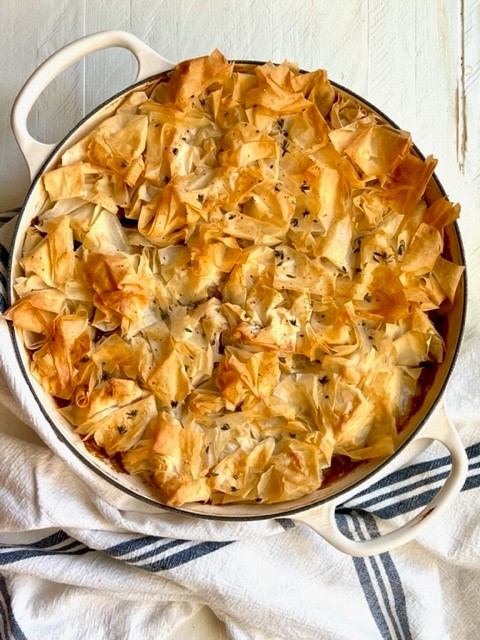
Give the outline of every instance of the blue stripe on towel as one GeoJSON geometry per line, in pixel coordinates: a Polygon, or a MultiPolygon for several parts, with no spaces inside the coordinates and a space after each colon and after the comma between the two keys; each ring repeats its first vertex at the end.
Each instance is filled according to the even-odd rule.
{"type": "Polygon", "coordinates": [[[212,541],[208,541],[197,544],[179,552],[159,559],[149,564],[142,565],[142,568],[152,572],[156,572],[160,571],[169,570],[192,561],[198,558],[213,552],[233,543],[230,541],[216,542],[212,541]]]}
{"type": "MultiPolygon", "coordinates": [[[[382,563],[384,570],[389,582],[392,595],[393,595],[395,611],[401,627],[401,637],[405,640],[412,640],[408,617],[405,594],[398,571],[390,553],[386,552],[377,556],[382,563]]],[[[370,537],[378,537],[380,534],[374,517],[370,514],[366,514],[364,520],[370,537]]]]}
{"type": "MultiPolygon", "coordinates": [[[[404,514],[426,506],[430,503],[438,492],[439,488],[438,487],[433,489],[427,490],[419,494],[409,496],[403,500],[393,502],[393,503],[377,509],[371,509],[371,513],[383,519],[390,519],[402,514],[404,514]]],[[[363,505],[359,505],[360,510],[363,505]]]]}
{"type": "Polygon", "coordinates": [[[3,623],[5,635],[5,639],[9,637],[15,640],[27,640],[18,623],[13,613],[10,596],[4,576],[0,573],[0,594],[1,598],[0,603],[1,607],[0,612],[0,617],[3,623]]]}
{"type": "MultiPolygon", "coordinates": [[[[399,626],[393,611],[389,596],[388,590],[378,565],[379,556],[372,556],[368,558],[362,558],[363,562],[363,568],[370,577],[369,566],[372,571],[381,596],[381,603],[373,588],[375,599],[370,602],[370,610],[374,607],[382,614],[382,618],[387,628],[385,631],[384,625],[380,628],[383,638],[401,638],[399,626]],[[390,631],[393,627],[394,635],[390,631]]],[[[371,535],[365,536],[360,526],[360,521],[353,512],[352,516],[353,524],[355,529],[356,539],[361,540],[368,539],[371,535]]],[[[381,618],[377,615],[378,621],[381,618]]],[[[361,563],[356,563],[360,567],[361,563]]]]}
{"type": "MultiPolygon", "coordinates": [[[[419,463],[409,465],[388,475],[379,481],[373,484],[364,490],[355,495],[355,500],[363,496],[367,496],[376,490],[381,489],[406,480],[410,480],[415,476],[419,476],[440,468],[444,466],[450,466],[450,456],[445,456],[439,458],[419,463]]],[[[480,442],[466,448],[467,457],[471,460],[480,456],[480,442]]],[[[475,468],[476,462],[469,464],[470,469],[475,468]]],[[[383,500],[385,495],[378,497],[378,500],[383,500]]]]}
{"type": "Polygon", "coordinates": [[[411,479],[414,476],[419,476],[425,474],[441,467],[449,463],[451,459],[447,456],[441,458],[437,458],[432,460],[409,465],[391,473],[386,476],[379,481],[371,485],[366,489],[356,494],[356,498],[369,494],[373,491],[384,488],[396,483],[411,479]]]}
{"type": "MultiPolygon", "coordinates": [[[[379,556],[373,556],[366,560],[365,562],[370,564],[377,584],[380,590],[381,598],[387,618],[390,624],[390,629],[393,628],[393,638],[402,638],[401,632],[392,607],[392,603],[390,601],[390,594],[385,583],[379,567],[379,556]]],[[[378,601],[379,605],[380,601],[378,601]]]]}
{"type": "MultiPolygon", "coordinates": [[[[389,552],[366,558],[352,558],[357,575],[373,618],[383,639],[400,640],[412,640],[409,622],[404,589],[394,562],[389,552]]],[[[356,540],[362,540],[377,537],[379,533],[374,518],[367,514],[358,514],[353,510],[349,516],[345,513],[339,513],[337,519],[340,531],[349,538],[356,540]],[[365,524],[368,535],[365,535],[360,523],[360,519],[365,524]]]]}
{"type": "Polygon", "coordinates": [[[105,549],[104,552],[114,557],[126,555],[144,547],[164,539],[159,537],[151,536],[143,536],[141,537],[133,538],[121,543],[112,546],[105,549]]]}
{"type": "Polygon", "coordinates": [[[480,446],[480,442],[473,445],[468,446],[465,450],[469,461],[469,470],[477,468],[480,466],[480,446]],[[479,458],[477,461],[476,458],[479,458]]]}
{"type": "MultiPolygon", "coordinates": [[[[181,539],[173,539],[150,536],[134,538],[105,549],[100,550],[111,557],[146,570],[154,572],[171,569],[201,557],[231,543],[231,541],[221,542],[215,542],[209,541],[197,543],[181,539]],[[172,553],[170,552],[181,544],[189,544],[188,548],[172,553]],[[146,547],[156,543],[155,547],[137,555],[134,555],[136,551],[140,551],[146,547]],[[152,558],[151,562],[143,564],[143,560],[152,558]]],[[[64,532],[60,530],[35,542],[24,544],[0,544],[0,566],[34,558],[57,555],[83,555],[92,550],[82,543],[71,538],[64,532]],[[64,542],[69,542],[63,546],[57,547],[64,542]]]]}
{"type": "MultiPolygon", "coordinates": [[[[56,555],[83,555],[91,551],[88,547],[77,541],[72,541],[70,544],[58,549],[20,548],[10,551],[4,551],[0,548],[0,565],[5,565],[36,557],[42,557],[56,555]]],[[[8,548],[11,549],[10,545],[8,548]]]]}
{"type": "MultiPolygon", "coordinates": [[[[413,464],[392,473],[373,485],[354,496],[351,506],[357,510],[367,511],[382,518],[388,519],[424,506],[432,499],[440,487],[432,489],[427,489],[428,486],[447,477],[450,469],[450,457],[446,456],[425,462],[413,464]],[[426,491],[410,495],[404,495],[417,490],[424,486],[426,491]],[[382,505],[386,500],[390,500],[389,504],[375,508],[375,505],[382,505]],[[378,496],[367,498],[374,492],[379,490],[378,496]],[[395,488],[394,484],[404,482],[402,486],[395,488]],[[402,500],[397,500],[398,496],[402,496],[402,500]],[[390,491],[384,491],[390,487],[392,487],[390,491]],[[360,500],[363,496],[366,500],[360,500]]],[[[470,472],[480,467],[480,460],[475,459],[480,455],[480,443],[465,448],[470,461],[469,466],[469,475],[462,490],[479,487],[479,479],[470,472]]],[[[344,508],[348,510],[349,505],[348,501],[344,508]]]]}
{"type": "Polygon", "coordinates": [[[38,548],[43,549],[55,546],[67,540],[72,540],[68,534],[61,530],[59,530],[54,533],[46,537],[34,542],[23,544],[16,544],[0,545],[1,546],[7,546],[11,548],[38,548]]]}
{"type": "Polygon", "coordinates": [[[412,636],[408,616],[405,593],[398,571],[389,552],[378,555],[378,558],[382,563],[389,582],[389,587],[393,601],[393,607],[399,623],[401,635],[399,636],[404,640],[412,640],[412,636]]]}
{"type": "Polygon", "coordinates": [[[11,639],[12,636],[10,632],[10,619],[8,613],[8,607],[4,601],[4,597],[2,592],[0,589],[0,638],[5,639],[10,637],[11,639]]]}
{"type": "Polygon", "coordinates": [[[175,539],[167,540],[160,538],[161,543],[151,549],[137,556],[123,558],[121,559],[129,563],[137,563],[145,559],[150,558],[164,552],[183,544],[189,542],[184,540],[179,539],[175,539]]]}
{"type": "MultiPolygon", "coordinates": [[[[404,485],[400,487],[392,489],[391,491],[382,492],[381,496],[376,496],[369,500],[362,501],[359,505],[362,510],[367,510],[380,502],[383,502],[391,498],[395,498],[401,495],[444,479],[449,475],[449,470],[432,475],[430,475],[417,481],[413,481],[409,484],[404,485]]],[[[373,508],[371,511],[377,513],[373,508]]],[[[435,492],[437,490],[431,490],[435,492]]]]}
{"type": "Polygon", "coordinates": [[[103,550],[107,554],[113,557],[152,572],[164,571],[177,567],[230,544],[231,541],[220,542],[208,541],[197,543],[181,539],[158,538],[151,536],[145,536],[123,542],[103,550]],[[182,544],[189,544],[188,548],[179,551],[175,553],[166,553],[182,544]],[[154,544],[155,542],[160,543],[139,555],[131,555],[143,548],[154,544]],[[147,558],[152,558],[151,562],[143,563],[147,558]]]}
{"type": "MultiPolygon", "coordinates": [[[[373,583],[367,567],[366,560],[363,558],[352,557],[354,566],[368,606],[375,622],[384,640],[392,640],[388,625],[383,612],[380,607],[373,583]]],[[[337,521],[341,532],[346,536],[355,540],[358,536],[352,536],[349,526],[347,516],[342,513],[337,515],[337,521]]]]}
{"type": "MultiPolygon", "coordinates": [[[[383,519],[391,519],[398,515],[404,514],[415,510],[424,507],[431,502],[438,491],[439,487],[436,488],[423,491],[423,492],[408,496],[401,500],[394,500],[389,504],[382,507],[374,508],[371,504],[368,512],[383,519]]],[[[480,487],[480,474],[470,474],[467,479],[461,491],[480,487]]],[[[355,505],[355,508],[363,511],[365,506],[363,502],[355,505]]],[[[429,483],[427,477],[426,481],[418,486],[427,486],[429,483]]],[[[398,494],[392,492],[393,499],[398,494]]],[[[384,498],[380,498],[375,502],[381,502],[384,498]]]]}
{"type": "Polygon", "coordinates": [[[468,477],[463,488],[463,490],[473,489],[476,488],[480,487],[480,474],[476,474],[478,475],[473,475],[468,477]]]}

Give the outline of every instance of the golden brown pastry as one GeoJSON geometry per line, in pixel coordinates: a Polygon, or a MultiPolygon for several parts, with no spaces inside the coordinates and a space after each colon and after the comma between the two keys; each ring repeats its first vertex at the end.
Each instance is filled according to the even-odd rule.
{"type": "Polygon", "coordinates": [[[239,71],[216,50],[210,56],[182,63],[147,93],[133,91],[112,115],[64,154],[59,165],[43,176],[46,204],[27,234],[21,265],[25,274],[16,281],[17,300],[3,316],[14,323],[32,354],[31,371],[47,391],[61,401],[61,412],[81,435],[121,462],[127,471],[157,485],[166,503],[176,506],[195,501],[219,503],[242,501],[269,503],[294,499],[317,489],[336,455],[356,461],[389,455],[396,447],[399,426],[409,414],[413,398],[422,390],[422,365],[442,361],[445,346],[429,312],[452,300],[463,269],[443,256],[443,229],[459,215],[459,207],[443,199],[428,205],[423,196],[436,162],[430,157],[422,161],[413,151],[410,135],[384,122],[357,101],[332,87],[324,70],[301,74],[293,65],[268,63],[249,71],[239,71]]]}

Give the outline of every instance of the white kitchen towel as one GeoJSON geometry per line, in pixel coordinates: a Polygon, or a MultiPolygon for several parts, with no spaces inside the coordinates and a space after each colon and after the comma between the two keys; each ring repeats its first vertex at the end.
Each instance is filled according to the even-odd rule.
{"type": "MultiPolygon", "coordinates": [[[[367,558],[351,558],[336,551],[311,530],[286,519],[252,523],[232,523],[201,521],[165,513],[126,497],[75,459],[67,464],[57,455],[64,445],[54,435],[42,415],[29,403],[23,379],[12,374],[11,362],[14,357],[8,329],[0,322],[0,577],[0,638],[47,640],[163,638],[197,608],[207,604],[225,624],[230,638],[237,640],[288,640],[455,639],[479,637],[478,588],[480,581],[480,417],[478,392],[470,379],[479,372],[475,357],[480,345],[478,336],[470,337],[459,358],[473,367],[458,367],[448,393],[450,414],[468,450],[469,475],[461,493],[444,518],[415,541],[393,552],[367,558]]],[[[449,460],[442,448],[433,446],[405,468],[395,471],[351,500],[337,512],[338,527],[352,538],[363,539],[378,535],[383,522],[400,524],[429,502],[448,474],[449,460]]],[[[0,284],[4,285],[13,220],[3,225],[0,234],[0,284]]],[[[0,223],[12,218],[11,213],[2,215],[0,223]]]]}

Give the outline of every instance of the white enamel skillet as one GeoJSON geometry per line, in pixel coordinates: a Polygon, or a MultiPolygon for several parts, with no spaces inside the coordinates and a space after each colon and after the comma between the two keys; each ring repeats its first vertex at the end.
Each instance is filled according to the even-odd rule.
{"type": "MultiPolygon", "coordinates": [[[[23,377],[28,385],[32,406],[37,406],[55,436],[62,442],[61,455],[65,462],[78,464],[78,459],[97,474],[129,496],[164,510],[199,519],[252,521],[282,517],[302,522],[316,531],[338,550],[356,556],[372,555],[390,550],[411,541],[444,515],[461,490],[467,473],[467,458],[460,438],[446,415],[442,398],[459,349],[464,324],[466,297],[466,283],[464,277],[459,286],[455,303],[442,318],[441,331],[446,344],[446,356],[436,373],[433,381],[401,434],[399,447],[390,457],[360,465],[327,486],[292,502],[273,505],[230,505],[214,506],[206,504],[187,505],[174,509],[165,506],[139,479],[117,471],[106,461],[92,455],[69,425],[59,414],[52,398],[45,393],[29,372],[29,357],[14,329],[9,332],[18,358],[12,363],[13,373],[23,377]],[[430,503],[412,519],[392,531],[369,540],[353,540],[340,533],[335,518],[336,509],[350,498],[410,461],[434,441],[440,442],[451,456],[451,470],[443,485],[430,503]]],[[[8,293],[11,302],[15,300],[13,284],[21,270],[18,264],[26,231],[42,206],[39,185],[42,174],[54,166],[64,151],[112,113],[130,91],[150,88],[174,65],[131,34],[119,31],[105,31],[84,37],[59,50],[36,69],[18,94],[12,110],[11,123],[18,144],[27,162],[32,182],[19,218],[12,242],[8,280],[8,293]],[[32,137],[27,128],[27,117],[40,94],[59,73],[81,58],[93,52],[112,47],[120,47],[129,50],[137,60],[138,68],[134,84],[102,105],[84,119],[58,144],[44,144],[32,137]]],[[[445,229],[446,254],[457,264],[464,264],[463,251],[457,225],[453,224],[445,229]]],[[[446,194],[434,176],[427,187],[427,198],[432,201],[446,194]]],[[[333,82],[336,91],[351,95],[386,121],[393,123],[366,101],[333,82]]],[[[251,68],[259,63],[238,62],[238,68],[251,68]]]]}

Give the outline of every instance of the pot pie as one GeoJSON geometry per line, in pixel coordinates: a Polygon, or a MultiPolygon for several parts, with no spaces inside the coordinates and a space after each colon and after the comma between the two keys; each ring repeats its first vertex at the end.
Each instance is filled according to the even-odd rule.
{"type": "Polygon", "coordinates": [[[335,459],[362,461],[391,454],[416,399],[425,388],[425,372],[442,361],[444,345],[436,319],[453,301],[463,269],[443,255],[443,228],[457,219],[460,207],[443,198],[428,204],[424,194],[437,161],[416,155],[410,134],[392,127],[355,98],[331,85],[324,70],[302,73],[291,63],[236,66],[216,50],[209,56],[181,63],[161,79],[127,95],[111,115],[63,154],[58,165],[43,175],[43,206],[27,232],[20,263],[24,274],[15,281],[16,300],[3,316],[16,326],[31,357],[31,373],[56,401],[60,412],[84,440],[129,473],[138,475],[158,492],[165,504],[250,502],[271,503],[294,499],[319,489],[335,459]]]}

